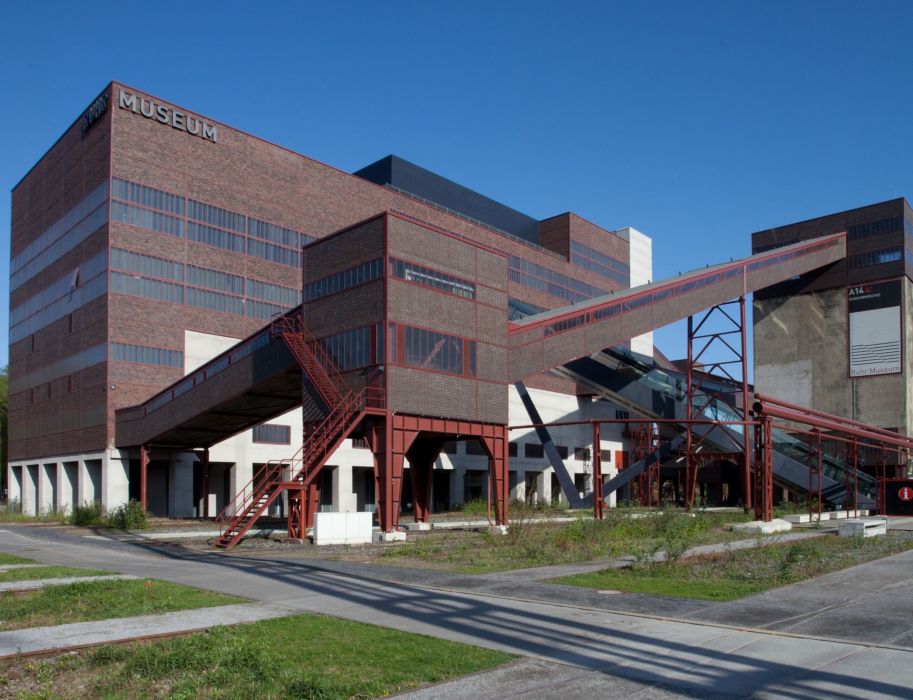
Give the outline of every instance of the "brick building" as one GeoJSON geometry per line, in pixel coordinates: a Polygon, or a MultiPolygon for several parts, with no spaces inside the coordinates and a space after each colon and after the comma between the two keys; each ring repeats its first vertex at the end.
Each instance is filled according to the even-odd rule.
{"type": "MultiPolygon", "coordinates": [[[[372,348],[433,340],[465,374],[477,359],[472,386],[454,384],[455,364],[403,391],[397,401],[423,394],[422,410],[449,418],[458,399],[478,422],[520,423],[529,420],[514,388],[495,372],[508,318],[514,319],[650,281],[651,241],[634,229],[606,230],[569,212],[539,221],[392,155],[351,175],[119,83],[111,83],[12,190],[8,495],[31,513],[97,500],[109,506],[140,496],[136,444],[118,435],[115,412],[147,402],[303,300],[310,327],[344,364],[357,356],[359,370],[385,364],[380,357],[358,356],[372,348]],[[379,253],[365,243],[380,220],[390,227],[386,244],[435,231],[437,252],[404,243],[387,278],[401,280],[394,317],[371,306],[372,299],[331,297],[321,285],[333,285],[332,272],[370,276],[379,253]],[[475,284],[474,318],[459,320],[459,312],[460,285],[475,284]],[[479,315],[483,295],[492,298],[490,320],[479,315]]],[[[205,484],[200,480],[200,454],[165,444],[151,445],[147,500],[152,512],[188,517],[220,509],[249,478],[255,465],[287,456],[301,446],[302,409],[294,409],[209,447],[205,484]]],[[[321,507],[370,511],[375,500],[372,457],[359,440],[348,440],[335,452],[321,478],[321,507]]],[[[484,457],[472,441],[446,442],[433,470],[434,503],[443,508],[486,493],[484,457]]],[[[579,394],[573,381],[543,373],[525,379],[544,420],[615,414],[615,407],[579,394]]],[[[517,497],[552,498],[555,478],[535,437],[511,434],[511,493],[517,497]]],[[[587,478],[591,444],[585,431],[569,428],[554,437],[580,492],[593,489],[587,478]]],[[[620,431],[607,430],[598,449],[607,456],[606,473],[615,468],[623,450],[620,431]]],[[[399,354],[385,368],[408,383],[406,354],[399,354]]],[[[650,336],[632,339],[632,349],[652,355],[650,336]]]]}

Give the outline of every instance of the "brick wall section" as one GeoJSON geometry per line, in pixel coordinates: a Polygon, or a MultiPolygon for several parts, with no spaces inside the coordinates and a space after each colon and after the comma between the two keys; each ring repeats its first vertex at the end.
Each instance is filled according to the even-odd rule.
{"type": "MultiPolygon", "coordinates": [[[[573,266],[551,254],[519,243],[470,222],[220,124],[216,144],[118,107],[119,84],[109,86],[109,109],[84,136],[77,121],[13,191],[12,250],[14,255],[108,177],[113,175],[320,237],[392,209],[584,281],[609,290],[609,280],[573,266]]],[[[56,345],[70,349],[86,346],[81,334],[98,342],[103,328],[113,341],[182,350],[184,329],[244,338],[264,324],[259,320],[167,303],[160,303],[111,293],[91,312],[76,314],[77,332],[64,334],[57,323],[37,333],[37,351],[56,345]],[[104,317],[110,312],[110,324],[104,329],[104,317]]],[[[298,269],[113,222],[95,241],[56,264],[53,270],[64,270],[106,244],[292,287],[301,286],[298,269]]],[[[122,367],[120,362],[102,368],[97,387],[80,391],[80,400],[106,403],[106,428],[20,444],[11,440],[11,457],[56,454],[97,449],[113,444],[113,409],[138,402],[170,382],[177,371],[164,368],[122,367]],[[101,391],[113,382],[118,389],[101,391]]],[[[22,362],[32,351],[25,352],[21,343],[11,348],[10,377],[49,362],[60,353],[49,351],[22,362]]],[[[565,304],[561,299],[514,284],[504,291],[525,301],[549,308],[565,304]]],[[[10,415],[13,428],[32,417],[37,409],[23,407],[10,415]]],[[[21,301],[42,286],[37,280],[15,298],[21,301]]],[[[58,404],[49,404],[44,411],[62,410],[58,404]]],[[[357,246],[346,251],[350,257],[360,251],[357,246]]],[[[73,376],[80,386],[89,380],[73,376]]],[[[127,88],[139,98],[143,93],[127,88]]]]}

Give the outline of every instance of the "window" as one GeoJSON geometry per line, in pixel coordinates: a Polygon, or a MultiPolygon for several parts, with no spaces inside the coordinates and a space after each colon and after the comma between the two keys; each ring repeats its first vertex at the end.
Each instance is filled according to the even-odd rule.
{"type": "Polygon", "coordinates": [[[538,443],[525,443],[524,448],[524,456],[527,458],[534,458],[539,459],[544,457],[544,453],[543,446],[538,443]]]}
{"type": "Polygon", "coordinates": [[[242,253],[245,251],[245,238],[241,236],[223,230],[193,222],[188,222],[188,231],[187,236],[188,240],[194,241],[215,247],[242,253]]]}
{"type": "Polygon", "coordinates": [[[476,376],[476,342],[420,328],[391,323],[390,327],[393,356],[395,362],[403,365],[467,376],[476,376]]]}
{"type": "Polygon", "coordinates": [[[352,447],[356,449],[370,449],[367,440],[363,437],[352,437],[352,447]]]}
{"type": "Polygon", "coordinates": [[[180,217],[184,216],[185,202],[184,197],[128,181],[118,178],[112,178],[112,197],[121,201],[139,205],[145,208],[162,211],[180,217]]]}
{"type": "Polygon", "coordinates": [[[187,287],[186,292],[186,301],[187,305],[196,307],[209,309],[215,311],[240,315],[244,315],[244,300],[240,297],[222,293],[199,289],[192,287],[187,287]]]}
{"type": "Polygon", "coordinates": [[[184,286],[117,272],[111,272],[111,292],[118,292],[160,301],[166,301],[179,304],[184,304],[184,286]]]}
{"type": "Polygon", "coordinates": [[[269,424],[262,424],[252,428],[252,438],[254,443],[277,444],[288,445],[291,441],[291,426],[287,425],[269,424]]]}
{"type": "Polygon", "coordinates": [[[286,287],[248,278],[247,281],[247,293],[249,298],[252,298],[275,303],[290,308],[300,303],[301,299],[301,294],[297,289],[286,287]]]}
{"type": "Polygon", "coordinates": [[[383,355],[381,344],[377,341],[382,339],[377,326],[365,326],[326,337],[319,340],[329,354],[340,371],[347,371],[381,363],[383,355]]]}
{"type": "Polygon", "coordinates": [[[578,302],[606,294],[606,291],[540,265],[516,256],[509,256],[509,276],[511,281],[572,302],[578,302]]]}
{"type": "Polygon", "coordinates": [[[382,259],[378,258],[355,267],[341,271],[306,284],[303,291],[304,302],[314,301],[323,297],[328,296],[381,277],[382,273],[382,259]]]}
{"type": "Polygon", "coordinates": [[[113,342],[109,346],[110,352],[109,359],[113,361],[119,361],[178,368],[182,370],[184,362],[183,351],[113,342]]]}
{"type": "Polygon", "coordinates": [[[518,457],[518,443],[514,442],[508,442],[508,457],[518,457]]]}
{"type": "Polygon", "coordinates": [[[187,283],[196,286],[219,291],[231,292],[236,294],[243,295],[245,290],[245,281],[243,277],[211,269],[187,265],[187,283]]]}
{"type": "Polygon", "coordinates": [[[146,229],[179,237],[183,237],[183,220],[168,215],[113,201],[111,209],[111,217],[113,221],[119,222],[146,229]]]}
{"type": "Polygon", "coordinates": [[[615,414],[615,418],[619,420],[626,420],[630,418],[630,414],[627,410],[616,409],[615,414]]]}
{"type": "Polygon", "coordinates": [[[568,447],[563,445],[554,445],[557,451],[562,460],[568,459],[569,454],[568,447]]]}
{"type": "Polygon", "coordinates": [[[577,461],[583,461],[585,462],[590,460],[590,452],[589,448],[583,447],[574,447],[574,459],[577,461]]]}
{"type": "Polygon", "coordinates": [[[467,280],[412,263],[397,259],[390,259],[391,274],[396,278],[415,283],[469,299],[474,299],[476,291],[475,284],[467,280]]]}
{"type": "Polygon", "coordinates": [[[184,265],[178,262],[137,253],[115,247],[111,249],[111,268],[135,273],[143,276],[154,277],[181,282],[184,281],[184,265]]]}
{"type": "Polygon", "coordinates": [[[443,443],[442,449],[442,453],[450,455],[457,455],[457,441],[447,441],[443,443]]]}
{"type": "Polygon", "coordinates": [[[902,216],[896,216],[872,222],[850,226],[848,230],[848,240],[857,240],[884,233],[888,233],[902,230],[904,227],[904,221],[902,216]]]}
{"type": "Polygon", "coordinates": [[[614,281],[626,287],[630,285],[630,268],[628,264],[622,261],[571,240],[570,249],[570,262],[576,266],[589,270],[614,281]]]}
{"type": "Polygon", "coordinates": [[[852,268],[856,268],[888,263],[902,260],[903,254],[903,247],[896,247],[874,251],[848,256],[848,267],[852,268]]]}

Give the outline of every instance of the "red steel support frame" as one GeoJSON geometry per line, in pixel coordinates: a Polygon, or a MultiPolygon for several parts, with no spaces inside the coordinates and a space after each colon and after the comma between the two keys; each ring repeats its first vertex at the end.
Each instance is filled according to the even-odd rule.
{"type": "MultiPolygon", "coordinates": [[[[474,438],[478,439],[489,458],[489,469],[493,495],[495,522],[499,525],[507,525],[509,492],[508,467],[508,426],[481,423],[470,421],[440,419],[390,413],[372,416],[367,432],[369,444],[374,455],[377,507],[380,529],[384,532],[392,532],[398,527],[404,463],[407,458],[413,458],[419,466],[433,464],[444,440],[474,438]]],[[[427,474],[419,475],[412,471],[412,478],[429,487],[424,491],[425,501],[415,511],[416,520],[427,521],[428,513],[427,497],[430,490],[430,470],[427,474]]]]}
{"type": "MultiPolygon", "coordinates": [[[[688,510],[693,507],[697,488],[698,474],[701,461],[697,454],[707,434],[696,441],[692,422],[701,416],[711,401],[710,397],[697,411],[695,403],[702,389],[702,382],[696,371],[699,364],[703,375],[717,374],[731,382],[742,387],[742,406],[726,404],[736,415],[742,414],[742,443],[734,445],[742,454],[743,501],[746,511],[752,504],[750,422],[747,413],[749,402],[745,300],[743,295],[737,300],[714,306],[705,311],[695,326],[693,315],[688,317],[687,340],[686,395],[685,496],[685,505],[688,510]],[[723,329],[701,333],[705,327],[721,319],[724,325],[723,329]],[[722,359],[707,362],[703,360],[705,354],[722,351],[722,359]],[[726,308],[734,304],[739,304],[738,318],[726,308]],[[740,336],[738,348],[728,338],[736,333],[740,336]],[[734,364],[741,368],[740,376],[729,370],[734,364]]],[[[716,397],[714,401],[721,401],[721,397],[716,397]]]]}
{"type": "Polygon", "coordinates": [[[140,448],[140,501],[143,511],[148,510],[147,473],[150,460],[150,450],[148,445],[142,445],[140,448]]]}
{"type": "Polygon", "coordinates": [[[603,494],[601,457],[601,430],[599,422],[594,422],[592,426],[593,430],[593,460],[592,458],[593,470],[594,518],[601,521],[604,517],[605,501],[603,494]]]}

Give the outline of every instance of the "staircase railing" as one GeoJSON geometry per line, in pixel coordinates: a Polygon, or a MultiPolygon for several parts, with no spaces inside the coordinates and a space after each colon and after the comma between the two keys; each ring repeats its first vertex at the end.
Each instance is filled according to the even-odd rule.
{"type": "Polygon", "coordinates": [[[348,390],[335,361],[322,344],[311,336],[304,323],[300,312],[292,315],[279,316],[272,321],[271,332],[274,337],[281,337],[292,352],[323,398],[329,408],[334,406],[348,390]]]}

